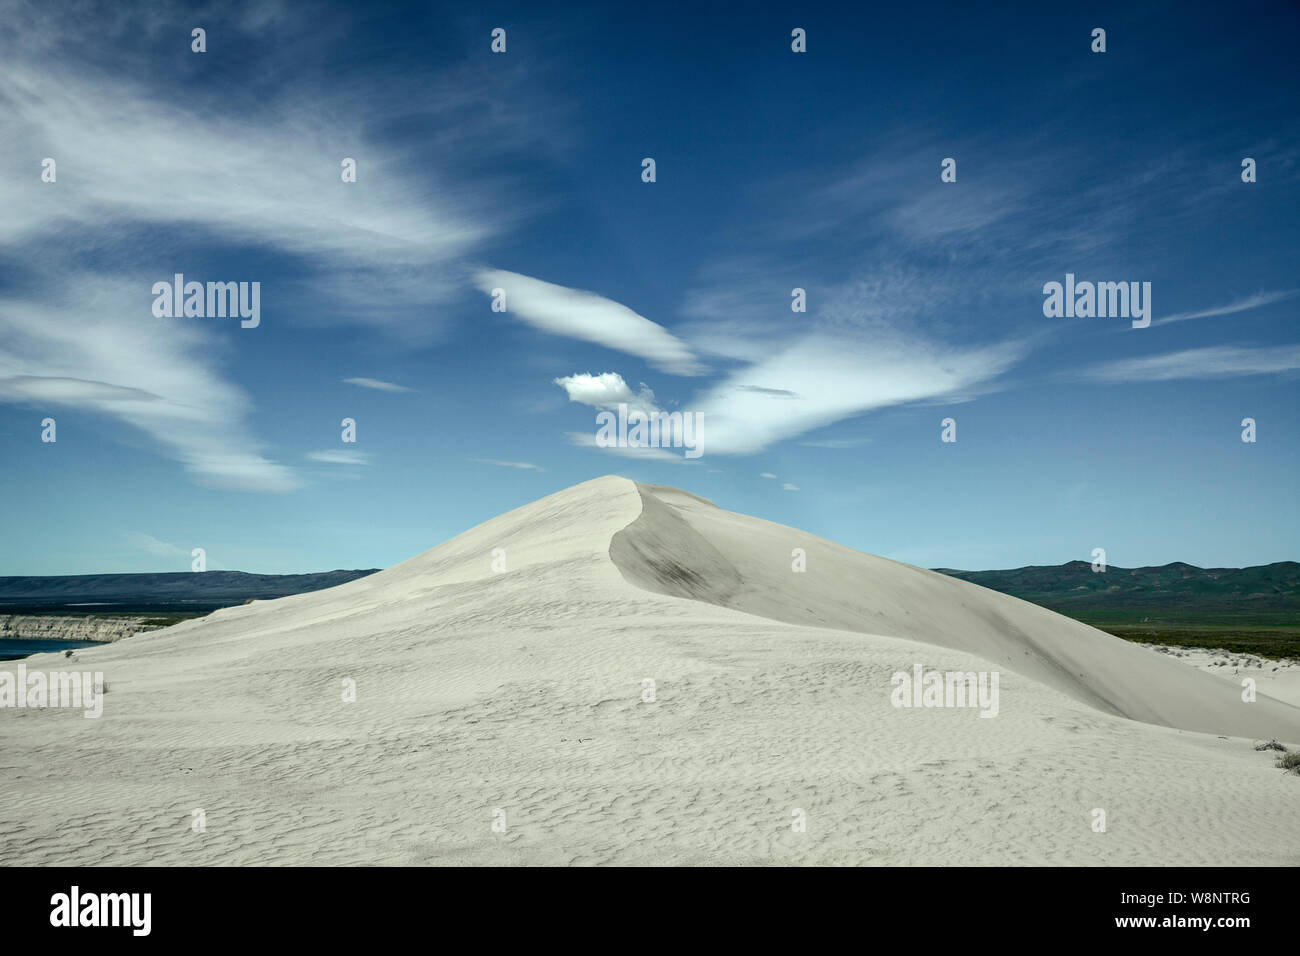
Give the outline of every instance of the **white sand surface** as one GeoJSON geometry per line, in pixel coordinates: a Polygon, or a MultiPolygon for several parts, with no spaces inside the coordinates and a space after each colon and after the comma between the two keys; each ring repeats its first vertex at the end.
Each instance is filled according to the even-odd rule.
{"type": "Polygon", "coordinates": [[[1142,646],[1174,658],[1201,670],[1229,680],[1238,688],[1243,678],[1253,678],[1260,693],[1295,706],[1300,706],[1300,661],[1288,659],[1274,660],[1251,654],[1218,649],[1201,649],[1146,644],[1142,646]]]}
{"type": "Polygon", "coordinates": [[[247,605],[98,648],[25,660],[27,668],[103,670],[110,688],[99,720],[72,710],[0,710],[0,862],[186,864],[727,864],[1300,864],[1300,778],[1282,773],[1251,741],[1268,737],[1300,744],[1300,709],[1265,697],[1246,705],[1234,682],[981,587],[847,549],[796,530],[719,510],[685,493],[607,477],[576,486],[494,519],[391,569],[329,590],[247,605]],[[990,720],[969,708],[894,708],[890,676],[917,663],[929,669],[1000,672],[1000,712],[990,720]],[[807,572],[791,572],[791,549],[806,549],[807,572]],[[493,573],[493,549],[505,549],[506,571],[493,573]],[[356,703],[343,702],[343,681],[356,681],[356,703]],[[1094,808],[1106,811],[1106,832],[1093,831],[1094,808]],[[644,679],[655,680],[655,701],[642,701],[644,679]],[[204,810],[205,832],[193,831],[194,810],[204,810]],[[807,818],[804,833],[791,827],[796,809],[807,818]],[[504,832],[493,831],[494,810],[504,813],[504,832]]]}

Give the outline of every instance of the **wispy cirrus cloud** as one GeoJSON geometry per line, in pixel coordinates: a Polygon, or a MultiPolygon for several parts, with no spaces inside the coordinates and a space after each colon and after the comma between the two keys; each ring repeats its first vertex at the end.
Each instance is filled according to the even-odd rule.
{"type": "MultiPolygon", "coordinates": [[[[392,96],[391,78],[369,71],[340,89],[259,58],[249,59],[239,92],[218,84],[175,84],[150,47],[182,8],[165,6],[145,27],[110,4],[79,6],[76,18],[52,17],[38,4],[0,0],[0,163],[32,174],[0,177],[0,254],[15,293],[0,301],[0,400],[95,413],[145,431],[200,484],[233,490],[283,492],[301,486],[295,470],[271,459],[254,433],[251,400],[225,376],[230,329],[191,320],[160,321],[149,313],[149,287],[179,271],[194,279],[264,278],[257,275],[196,275],[210,249],[239,250],[294,266],[299,301],[315,300],[312,317],[336,310],[352,323],[425,330],[429,303],[464,289],[464,257],[513,216],[507,203],[491,202],[492,183],[456,187],[407,141],[400,144],[378,132],[412,110],[406,98],[392,96]],[[357,158],[358,183],[341,182],[340,160],[357,158]],[[40,158],[56,160],[57,180],[41,182],[40,158]],[[100,55],[107,40],[116,40],[113,57],[100,55]]],[[[294,7],[235,3],[204,20],[212,41],[243,49],[282,34],[322,51],[338,36],[294,7]]],[[[514,127],[501,112],[473,109],[495,98],[491,88],[458,83],[422,112],[440,114],[444,153],[484,140],[484,125],[509,141],[514,127]]],[[[352,383],[388,391],[402,387],[359,378],[352,383]]],[[[203,69],[203,56],[180,69],[203,69]]],[[[177,35],[188,46],[188,26],[177,35]]]]}
{"type": "Polygon", "coordinates": [[[0,395],[7,395],[14,401],[43,402],[72,405],[94,403],[167,401],[162,397],[138,388],[120,386],[72,377],[29,375],[13,375],[0,378],[0,395]]]}
{"type": "Polygon", "coordinates": [[[841,420],[886,407],[943,398],[995,387],[994,382],[1022,358],[1028,347],[1021,341],[974,347],[951,346],[922,337],[881,331],[871,336],[829,335],[823,332],[809,334],[761,361],[739,370],[688,403],[691,409],[705,416],[708,454],[753,454],[773,444],[841,420]],[[798,396],[772,395],[773,388],[798,396]],[[743,388],[762,383],[762,389],[743,388]]]}
{"type": "MultiPolygon", "coordinates": [[[[450,287],[459,274],[440,277],[450,263],[490,233],[490,227],[459,209],[450,198],[400,171],[400,157],[362,133],[362,117],[319,108],[314,91],[286,91],[277,106],[254,111],[197,112],[130,74],[87,67],[62,71],[56,76],[20,55],[0,70],[0,98],[6,106],[0,155],[15,164],[31,161],[19,144],[35,144],[58,163],[59,179],[53,184],[6,178],[0,181],[0,200],[8,212],[0,223],[0,244],[13,245],[43,234],[76,232],[69,237],[85,244],[106,233],[126,249],[153,227],[180,224],[238,243],[261,244],[285,254],[312,258],[327,279],[331,262],[349,279],[337,285],[345,293],[365,271],[394,295],[416,294],[427,303],[435,279],[450,287]],[[360,154],[367,201],[359,204],[340,180],[338,142],[360,154]],[[425,270],[423,294],[411,289],[412,269],[425,270]]],[[[160,278],[171,264],[160,263],[160,278]]]]}
{"type": "MultiPolygon", "coordinates": [[[[1204,181],[1203,158],[1195,149],[1170,159],[1180,177],[1120,158],[1119,173],[1061,192],[1061,170],[1077,168],[1078,158],[1040,143],[965,142],[919,151],[911,129],[906,141],[896,140],[850,168],[827,171],[823,183],[808,191],[805,178],[778,183],[767,195],[783,227],[773,233],[752,234],[722,260],[705,265],[683,305],[691,320],[681,334],[699,353],[720,355],[739,365],[688,402],[708,423],[708,453],[744,455],[875,410],[906,404],[953,404],[1016,385],[1008,375],[1030,352],[1050,346],[1056,327],[1043,326],[1035,294],[1038,273],[1054,274],[1059,262],[1088,262],[1111,256],[1117,244],[1139,242],[1159,222],[1168,230],[1203,212],[1185,199],[1185,181],[1204,181]],[[970,189],[965,155],[1013,172],[1014,191],[984,181],[970,189]],[[959,157],[958,183],[939,183],[939,159],[947,155],[959,157]],[[807,313],[790,312],[793,288],[805,291],[807,313]],[[1141,210],[1161,208],[1163,217],[1145,217],[1141,210]]],[[[1291,294],[1265,293],[1219,309],[1170,317],[1169,321],[1258,307],[1291,294]]],[[[804,442],[812,447],[851,448],[866,441],[828,433],[804,442]]]]}
{"type": "Polygon", "coordinates": [[[603,446],[597,444],[597,436],[593,433],[567,432],[565,436],[569,443],[578,447],[591,448],[623,457],[678,464],[697,464],[701,458],[689,459],[680,454],[663,447],[638,447],[611,445],[603,446]]]}
{"type": "Polygon", "coordinates": [[[1300,369],[1300,345],[1279,347],[1252,347],[1224,345],[1190,349],[1146,357],[1118,360],[1094,365],[1077,373],[1083,379],[1103,383],[1137,383],[1186,379],[1217,379],[1281,373],[1300,369]]]}
{"type": "Polygon", "coordinates": [[[172,557],[177,556],[188,557],[190,552],[176,545],[162,541],[143,532],[133,531],[127,533],[126,538],[131,547],[158,556],[172,557]]]}
{"type": "Polygon", "coordinates": [[[0,298],[0,400],[119,421],[148,435],[200,485],[228,490],[286,492],[301,485],[293,470],[267,456],[247,423],[253,407],[245,391],[224,380],[217,366],[225,346],[205,325],[153,318],[147,278],[109,280],[96,274],[64,274],[57,288],[38,298],[0,298]]]}
{"type": "Polygon", "coordinates": [[[410,393],[416,391],[411,388],[388,382],[371,378],[359,377],[342,379],[342,382],[364,388],[392,393],[410,393]]]}
{"type": "Polygon", "coordinates": [[[653,367],[670,374],[685,376],[702,375],[707,371],[687,345],[663,327],[619,303],[592,292],[565,287],[520,274],[496,269],[482,269],[475,274],[475,285],[486,294],[499,287],[506,292],[506,312],[545,332],[593,343],[640,358],[653,367]]]}
{"type": "Polygon", "coordinates": [[[329,464],[352,465],[367,465],[371,463],[370,457],[366,452],[352,449],[338,449],[317,451],[308,453],[306,457],[312,461],[329,464]]]}
{"type": "MultiPolygon", "coordinates": [[[[769,190],[783,228],[751,238],[743,247],[702,268],[698,284],[685,295],[683,337],[700,352],[730,359],[729,372],[685,403],[707,421],[708,453],[745,455],[873,411],[901,405],[956,403],[1011,386],[1008,373],[1047,338],[1035,303],[1024,292],[1033,285],[1006,278],[1005,262],[1011,255],[1034,267],[1061,253],[1095,249],[1096,237],[1023,222],[1055,179],[1049,162],[1021,160],[990,143],[943,146],[923,154],[902,139],[852,168],[830,171],[809,191],[806,177],[769,190]],[[1032,186],[1015,191],[987,186],[972,190],[938,182],[941,156],[981,155],[992,150],[1032,186]],[[1050,246],[1025,241],[1036,229],[1055,236],[1050,246]],[[1027,303],[1019,320],[1005,305],[1018,299],[1027,303]],[[806,312],[793,312],[801,297],[806,312]]],[[[813,446],[848,449],[866,441],[828,433],[806,443],[813,446]]]]}
{"type": "MultiPolygon", "coordinates": [[[[940,306],[947,292],[927,286],[915,272],[894,263],[852,280],[809,287],[809,313],[790,313],[790,298],[764,274],[746,282],[741,264],[734,261],[711,275],[727,277],[724,288],[688,300],[696,322],[689,327],[690,341],[704,351],[728,357],[734,368],[681,405],[683,410],[702,415],[707,454],[750,455],[779,442],[878,409],[905,404],[959,402],[1006,385],[1000,379],[1035,346],[1033,336],[981,343],[951,336],[952,319],[940,306]],[[742,290],[762,288],[762,296],[742,290]]],[[[556,380],[574,401],[609,409],[620,403],[655,411],[655,394],[644,384],[637,393],[615,372],[599,376],[579,375],[556,380]]]]}
{"type": "MultiPolygon", "coordinates": [[[[739,455],[753,454],[779,442],[876,409],[904,404],[969,399],[971,394],[998,387],[995,382],[1029,350],[1026,342],[1014,341],[979,347],[953,347],[913,334],[907,334],[875,326],[870,334],[834,335],[821,332],[804,335],[762,360],[735,371],[685,404],[682,410],[702,416],[703,444],[708,454],[739,455]]],[[[570,400],[605,410],[625,403],[631,411],[658,412],[654,392],[644,385],[636,393],[617,372],[594,375],[585,373],[554,380],[569,393],[570,400]]]]}
{"type": "Polygon", "coordinates": [[[540,466],[529,462],[512,461],[487,458],[467,458],[468,461],[521,470],[533,470],[541,472],[546,470],[540,466]]]}
{"type": "Polygon", "coordinates": [[[1258,308],[1291,298],[1300,294],[1300,289],[1261,292],[1204,310],[1176,313],[1154,320],[1151,324],[1157,326],[1175,322],[1234,314],[1258,308]]]}

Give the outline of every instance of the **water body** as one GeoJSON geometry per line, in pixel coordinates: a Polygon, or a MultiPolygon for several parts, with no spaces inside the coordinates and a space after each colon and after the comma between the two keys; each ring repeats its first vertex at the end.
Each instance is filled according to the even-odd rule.
{"type": "Polygon", "coordinates": [[[75,640],[40,639],[0,639],[0,661],[9,661],[21,659],[34,654],[57,652],[87,647],[100,646],[103,642],[75,640]]]}

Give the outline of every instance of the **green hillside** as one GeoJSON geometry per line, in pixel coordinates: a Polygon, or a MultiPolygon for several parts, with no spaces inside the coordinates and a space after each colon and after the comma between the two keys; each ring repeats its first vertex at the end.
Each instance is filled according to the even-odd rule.
{"type": "Polygon", "coordinates": [[[1088,562],[1076,561],[1061,565],[985,571],[935,570],[1040,605],[1129,640],[1195,647],[1211,647],[1275,657],[1300,658],[1300,562],[1284,562],[1245,568],[1200,568],[1181,562],[1155,567],[1125,568],[1109,566],[1105,572],[1094,572],[1088,562]]]}

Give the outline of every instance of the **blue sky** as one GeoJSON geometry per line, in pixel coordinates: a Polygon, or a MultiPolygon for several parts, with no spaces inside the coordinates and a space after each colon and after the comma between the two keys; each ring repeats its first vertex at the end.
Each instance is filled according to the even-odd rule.
{"type": "Polygon", "coordinates": [[[209,567],[278,573],[391,565],[510,508],[604,473],[687,488],[720,504],[914,564],[970,569],[1060,563],[1105,547],[1109,563],[1237,566],[1298,559],[1300,83],[1293,64],[1300,12],[1291,4],[999,5],[997,11],[942,5],[551,5],[153,5],[146,16],[112,5],[3,3],[0,28],[0,575],[188,570],[190,548],[204,547],[209,567]],[[597,412],[620,402],[702,415],[702,457],[687,462],[678,450],[592,448],[597,412]],[[260,326],[222,317],[154,317],[152,285],[179,272],[191,280],[260,282],[260,326]],[[1153,322],[1043,316],[1044,282],[1150,281],[1153,322]],[[956,419],[957,442],[940,442],[941,419],[956,419]],[[342,158],[357,159],[357,182],[341,182],[342,158]],[[340,441],[343,417],[356,419],[357,443],[340,441]],[[1090,52],[1092,28],[1106,29],[1106,53],[1090,52]],[[943,158],[957,160],[957,182],[940,182],[943,158]],[[791,52],[793,28],[807,30],[807,53],[791,52]],[[491,311],[493,287],[507,289],[507,312],[491,311]],[[192,28],[206,29],[207,52],[191,52],[192,28]],[[807,312],[790,311],[793,288],[806,289],[807,312]],[[41,442],[43,418],[57,420],[57,442],[41,442]],[[1257,182],[1241,182],[1242,158],[1256,160],[1257,182]],[[1240,441],[1244,417],[1256,419],[1257,442],[1240,441]],[[495,27],[506,29],[506,53],[490,51],[495,27]],[[655,158],[656,182],[642,182],[642,158],[655,158]],[[56,181],[41,182],[43,158],[56,159],[56,181]]]}

